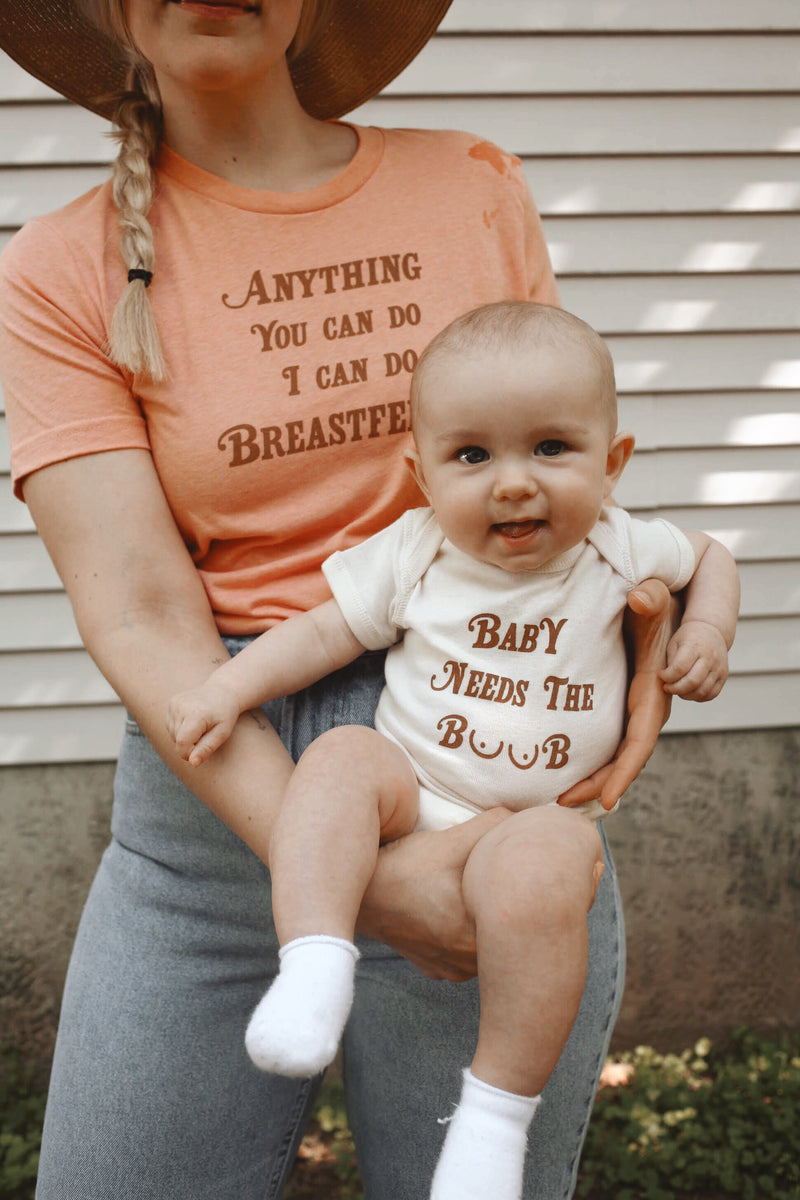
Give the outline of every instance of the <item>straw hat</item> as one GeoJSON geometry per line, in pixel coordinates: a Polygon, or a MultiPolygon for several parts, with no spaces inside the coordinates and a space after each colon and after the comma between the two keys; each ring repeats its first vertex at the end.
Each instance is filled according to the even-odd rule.
{"type": "MultiPolygon", "coordinates": [[[[329,15],[308,46],[291,64],[291,73],[300,102],[312,116],[323,119],[340,117],[378,93],[412,60],[430,38],[452,0],[334,0],[329,15]]],[[[77,12],[74,0],[0,0],[0,46],[28,72],[76,103],[108,118],[114,114],[113,96],[123,87],[127,62],[119,48],[90,26],[77,12]]]]}

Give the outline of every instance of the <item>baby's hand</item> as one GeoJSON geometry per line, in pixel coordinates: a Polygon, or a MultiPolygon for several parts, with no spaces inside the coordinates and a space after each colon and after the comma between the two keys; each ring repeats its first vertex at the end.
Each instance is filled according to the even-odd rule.
{"type": "Polygon", "coordinates": [[[709,701],[719,694],[728,676],[728,649],[722,634],[714,625],[701,621],[690,620],[682,624],[671,638],[667,648],[667,666],[659,673],[666,692],[694,701],[709,701]]]}
{"type": "Polygon", "coordinates": [[[239,705],[233,692],[214,683],[209,682],[204,685],[178,694],[169,701],[167,716],[167,726],[180,756],[192,766],[200,766],[228,739],[240,715],[239,705]]]}

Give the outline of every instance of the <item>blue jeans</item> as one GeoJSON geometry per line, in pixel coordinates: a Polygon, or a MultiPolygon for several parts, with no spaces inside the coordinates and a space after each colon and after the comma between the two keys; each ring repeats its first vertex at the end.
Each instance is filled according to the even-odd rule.
{"type": "MultiPolygon", "coordinates": [[[[116,778],[111,843],[103,858],[83,915],[67,980],[49,1097],[37,1196],[41,1200],[264,1200],[280,1197],[319,1083],[262,1075],[249,1062],[242,1041],[248,1016],[277,971],[277,942],[271,918],[268,872],[249,850],[171,774],[133,723],[124,738],[116,778]]],[[[424,1200],[445,1131],[436,1119],[450,1114],[460,1091],[460,1072],[471,1060],[477,1035],[478,997],[475,982],[455,984],[428,979],[381,943],[362,941],[354,1007],[343,1042],[348,1109],[367,1200],[424,1200]]],[[[621,912],[612,863],[609,859],[590,917],[590,972],[579,1016],[531,1129],[525,1200],[565,1200],[572,1195],[583,1138],[621,995],[624,958],[621,912]]],[[[382,656],[366,657],[307,691],[266,708],[294,757],[327,727],[344,723],[370,723],[382,682],[382,656]]]]}

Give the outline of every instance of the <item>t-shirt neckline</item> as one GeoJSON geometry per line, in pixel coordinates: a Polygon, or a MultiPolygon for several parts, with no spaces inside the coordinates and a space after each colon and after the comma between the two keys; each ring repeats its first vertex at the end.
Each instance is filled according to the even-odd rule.
{"type": "Polygon", "coordinates": [[[228,205],[255,212],[287,214],[312,212],[327,208],[346,200],[361,188],[374,173],[383,155],[384,143],[383,131],[378,128],[351,125],[359,140],[355,155],[340,173],[316,187],[302,192],[286,193],[246,188],[232,183],[197,166],[179,155],[164,143],[161,148],[158,163],[158,172],[191,190],[228,205]]]}

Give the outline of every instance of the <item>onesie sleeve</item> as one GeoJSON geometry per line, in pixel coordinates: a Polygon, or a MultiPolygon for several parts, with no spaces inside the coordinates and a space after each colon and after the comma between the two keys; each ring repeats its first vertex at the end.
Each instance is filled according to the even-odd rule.
{"type": "Polygon", "coordinates": [[[26,476],[39,468],[77,456],[114,449],[150,447],[143,414],[123,373],[110,362],[104,350],[107,333],[100,276],[90,259],[78,257],[65,237],[44,219],[30,223],[13,238],[0,260],[0,353],[4,396],[12,448],[11,461],[16,496],[22,498],[21,486],[26,476]]]}
{"type": "Polygon", "coordinates": [[[634,576],[637,584],[648,578],[660,578],[672,592],[680,590],[692,579],[696,565],[695,555],[690,542],[683,532],[671,523],[661,518],[647,522],[630,518],[634,576]]]}
{"type": "Polygon", "coordinates": [[[430,509],[413,509],[406,512],[390,526],[347,550],[334,553],[321,565],[324,575],[351,631],[366,649],[383,649],[399,641],[403,634],[402,620],[409,595],[437,552],[442,537],[430,509]]]}

